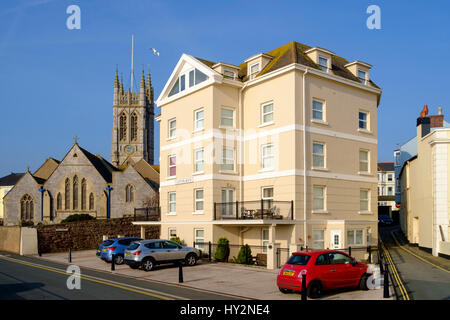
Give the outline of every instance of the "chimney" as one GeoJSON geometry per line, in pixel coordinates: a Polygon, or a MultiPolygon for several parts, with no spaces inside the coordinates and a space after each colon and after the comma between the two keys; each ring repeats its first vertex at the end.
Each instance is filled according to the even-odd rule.
{"type": "Polygon", "coordinates": [[[418,136],[423,137],[429,133],[430,133],[430,123],[431,125],[430,117],[421,117],[417,118],[417,130],[418,136]],[[419,127],[420,125],[420,129],[419,127]]]}

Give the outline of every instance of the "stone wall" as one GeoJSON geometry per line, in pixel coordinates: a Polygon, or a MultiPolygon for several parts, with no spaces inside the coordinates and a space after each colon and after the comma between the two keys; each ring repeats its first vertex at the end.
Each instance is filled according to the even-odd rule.
{"type": "Polygon", "coordinates": [[[20,252],[21,228],[21,227],[17,226],[9,227],[3,226],[5,227],[0,227],[0,251],[5,251],[14,253],[19,254],[20,252]]]}
{"type": "MultiPolygon", "coordinates": [[[[37,226],[38,236],[38,245],[40,253],[46,253],[66,251],[70,248],[73,250],[92,249],[96,249],[103,239],[104,234],[109,237],[126,236],[135,236],[140,237],[140,226],[136,226],[132,224],[132,218],[120,218],[116,219],[103,219],[87,221],[74,222],[63,224],[41,226],[37,226]]],[[[160,235],[160,226],[147,226],[145,239],[158,239],[160,235]]]]}

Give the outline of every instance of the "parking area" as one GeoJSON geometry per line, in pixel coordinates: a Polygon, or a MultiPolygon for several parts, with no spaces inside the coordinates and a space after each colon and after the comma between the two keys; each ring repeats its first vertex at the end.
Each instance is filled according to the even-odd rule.
{"type": "MultiPolygon", "coordinates": [[[[279,270],[269,270],[261,267],[240,265],[228,263],[207,263],[201,262],[193,267],[183,267],[183,274],[184,282],[179,285],[178,280],[179,271],[177,266],[171,265],[163,265],[150,272],[146,272],[142,270],[134,270],[126,265],[115,265],[115,271],[111,271],[111,264],[105,262],[96,257],[96,250],[72,251],[72,263],[82,268],[89,268],[95,270],[115,273],[144,281],[153,281],[173,284],[208,291],[223,293],[250,299],[271,300],[297,300],[301,298],[300,294],[284,294],[279,291],[276,285],[276,277],[279,270]]],[[[335,292],[325,292],[321,299],[326,300],[383,300],[383,288],[364,291],[353,289],[340,290],[335,292]]],[[[46,254],[32,257],[68,264],[68,252],[46,254]]]]}

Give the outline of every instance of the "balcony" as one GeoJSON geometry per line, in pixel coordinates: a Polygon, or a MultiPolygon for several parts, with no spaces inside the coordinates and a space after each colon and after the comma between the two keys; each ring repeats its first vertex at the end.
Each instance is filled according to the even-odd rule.
{"type": "Polygon", "coordinates": [[[135,208],[134,211],[134,220],[135,222],[140,221],[161,221],[161,212],[160,207],[149,207],[147,208],[135,208]]]}
{"type": "Polygon", "coordinates": [[[214,220],[293,220],[293,201],[256,200],[254,201],[241,201],[221,203],[214,203],[214,220]]]}

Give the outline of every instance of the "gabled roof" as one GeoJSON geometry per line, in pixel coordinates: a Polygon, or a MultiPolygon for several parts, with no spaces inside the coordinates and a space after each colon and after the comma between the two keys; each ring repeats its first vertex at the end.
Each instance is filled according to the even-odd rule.
{"type": "Polygon", "coordinates": [[[144,179],[155,191],[158,191],[160,181],[159,166],[151,165],[146,161],[143,158],[134,165],[134,168],[144,179]],[[158,167],[158,171],[156,168],[154,167],[158,167]]]}
{"type": "Polygon", "coordinates": [[[0,186],[13,186],[23,177],[24,173],[12,173],[8,175],[0,178],[0,186]]]}
{"type": "Polygon", "coordinates": [[[112,181],[112,172],[115,171],[120,171],[116,168],[106,160],[99,155],[94,155],[79,146],[79,148],[100,174],[104,178],[107,183],[111,183],[112,181]]]}
{"type": "Polygon", "coordinates": [[[46,181],[59,165],[60,163],[61,162],[53,158],[48,158],[41,166],[40,168],[36,170],[33,174],[33,177],[40,179],[42,182],[42,180],[46,181]]]}

